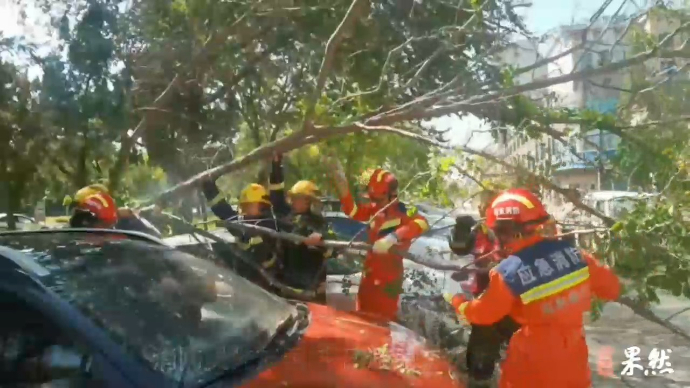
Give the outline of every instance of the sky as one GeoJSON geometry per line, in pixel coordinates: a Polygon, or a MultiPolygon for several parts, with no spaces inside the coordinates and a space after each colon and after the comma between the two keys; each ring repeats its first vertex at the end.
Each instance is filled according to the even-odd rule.
{"type": "MultiPolygon", "coordinates": [[[[575,22],[586,22],[593,13],[597,11],[603,0],[531,0],[532,6],[528,8],[522,8],[527,27],[537,35],[541,35],[561,25],[566,25],[575,22]]],[[[474,148],[483,149],[494,142],[487,132],[475,132],[489,129],[480,120],[472,116],[461,120],[453,117],[445,117],[434,120],[430,122],[439,129],[451,128],[448,136],[453,145],[464,145],[474,148]],[[472,133],[471,142],[466,142],[472,133]]],[[[27,28],[22,27],[19,21],[19,7],[15,4],[16,0],[0,0],[0,32],[4,37],[25,36],[28,40],[38,43],[43,43],[51,41],[44,29],[39,27],[27,28]]],[[[48,19],[39,12],[28,10],[29,20],[38,16],[45,23],[48,19]]],[[[609,7],[609,14],[616,10],[623,0],[614,0],[609,7]]],[[[30,69],[30,76],[37,75],[38,69],[30,69]]],[[[644,3],[645,0],[637,0],[637,3],[644,3]]]]}

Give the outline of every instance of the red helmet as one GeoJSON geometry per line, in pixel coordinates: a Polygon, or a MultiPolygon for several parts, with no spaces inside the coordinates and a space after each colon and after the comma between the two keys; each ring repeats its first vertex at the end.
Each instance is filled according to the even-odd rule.
{"type": "Polygon", "coordinates": [[[114,226],[117,222],[118,219],[117,214],[117,208],[114,200],[109,194],[103,193],[96,193],[88,196],[81,202],[76,205],[76,210],[88,212],[92,214],[102,223],[109,227],[114,226]]]}
{"type": "Polygon", "coordinates": [[[550,220],[550,216],[541,202],[533,193],[525,189],[510,189],[499,194],[493,200],[487,210],[486,217],[486,223],[489,228],[494,229],[497,221],[512,221],[515,226],[538,226],[550,220]]]}
{"type": "Polygon", "coordinates": [[[367,186],[367,194],[370,199],[386,198],[392,194],[397,194],[398,184],[397,178],[390,172],[384,169],[376,168],[370,176],[367,186]]]}

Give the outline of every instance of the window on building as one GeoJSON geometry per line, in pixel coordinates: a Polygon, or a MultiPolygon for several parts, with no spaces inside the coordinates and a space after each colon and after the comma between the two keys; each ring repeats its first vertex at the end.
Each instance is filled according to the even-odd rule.
{"type": "Polygon", "coordinates": [[[592,143],[585,143],[583,146],[586,151],[597,151],[599,146],[602,151],[613,150],[617,149],[620,140],[618,136],[612,133],[607,132],[603,132],[600,136],[599,134],[588,136],[587,139],[592,143]]]}
{"type": "Polygon", "coordinates": [[[572,153],[577,153],[577,147],[578,139],[574,138],[569,138],[568,141],[568,148],[571,154],[572,153]]]}

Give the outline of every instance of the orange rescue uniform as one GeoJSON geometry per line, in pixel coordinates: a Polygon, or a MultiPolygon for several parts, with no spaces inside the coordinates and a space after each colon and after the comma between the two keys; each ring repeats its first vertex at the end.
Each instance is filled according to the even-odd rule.
{"type": "MultiPolygon", "coordinates": [[[[403,277],[404,271],[402,257],[392,253],[380,254],[369,252],[365,258],[363,278],[360,283],[357,299],[357,311],[374,314],[391,321],[396,320],[399,297],[402,292],[403,277]]],[[[424,217],[415,212],[408,213],[405,205],[399,202],[393,204],[378,214],[380,208],[374,204],[357,204],[349,192],[345,197],[341,198],[342,209],[349,217],[357,221],[368,222],[368,239],[371,244],[393,232],[397,235],[398,243],[393,248],[399,250],[408,250],[412,240],[429,229],[429,225],[424,217]]]]}
{"type": "Polygon", "coordinates": [[[511,255],[491,270],[489,287],[479,299],[462,303],[456,311],[470,323],[482,325],[493,324],[508,314],[521,325],[510,341],[505,361],[502,365],[501,388],[589,388],[591,379],[588,360],[588,350],[584,333],[583,314],[590,310],[591,301],[594,296],[606,300],[616,300],[620,292],[620,282],[609,268],[600,264],[592,257],[564,241],[554,240],[542,240],[511,255]]]}

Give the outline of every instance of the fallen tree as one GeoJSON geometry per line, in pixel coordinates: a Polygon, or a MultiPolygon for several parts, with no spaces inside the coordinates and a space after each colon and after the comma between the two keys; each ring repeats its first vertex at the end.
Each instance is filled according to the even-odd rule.
{"type": "MultiPolygon", "coordinates": [[[[665,326],[666,322],[656,319],[646,306],[655,288],[663,288],[660,278],[673,279],[672,293],[690,296],[690,285],[687,280],[688,266],[680,249],[653,240],[648,233],[665,225],[671,225],[673,218],[647,225],[647,233],[635,228],[640,222],[621,223],[583,203],[570,192],[553,184],[548,175],[537,174],[519,163],[508,161],[484,151],[467,147],[449,147],[440,134],[416,125],[419,121],[450,115],[474,115],[491,123],[495,133],[508,130],[529,137],[547,136],[565,144],[571,136],[584,137],[588,128],[597,128],[615,134],[649,154],[665,152],[640,141],[631,129],[648,126],[661,126],[660,121],[652,123],[617,122],[616,117],[589,111],[544,108],[538,101],[547,97],[526,97],[525,94],[567,82],[589,82],[596,77],[630,68],[642,67],[650,59],[688,58],[688,41],[674,47],[673,40],[690,29],[690,23],[683,20],[666,36],[652,43],[646,42],[643,50],[622,60],[585,70],[575,70],[562,75],[516,85],[512,77],[554,62],[566,54],[562,53],[540,60],[533,65],[505,71],[502,75],[503,84],[470,82],[459,76],[442,82],[415,95],[415,89],[407,86],[419,79],[427,62],[420,63],[412,78],[402,82],[394,81],[391,90],[408,92],[405,99],[376,100],[379,106],[366,112],[350,112],[335,119],[329,118],[329,108],[323,106],[322,102],[338,107],[345,101],[356,101],[359,97],[382,92],[383,72],[378,86],[372,90],[349,93],[341,98],[334,98],[335,91],[325,92],[334,58],[357,18],[363,19],[367,9],[354,0],[328,41],[314,86],[305,102],[301,129],[261,145],[239,158],[192,176],[148,201],[149,205],[168,202],[196,188],[202,180],[211,179],[242,170],[256,163],[269,160],[274,153],[285,153],[330,139],[356,133],[390,133],[427,143],[439,148],[490,160],[516,175],[531,177],[540,185],[565,197],[578,208],[601,219],[614,235],[607,243],[610,247],[600,253],[623,274],[632,279],[640,300],[623,298],[621,302],[648,319],[665,326]],[[667,274],[659,274],[650,266],[633,263],[643,256],[664,258],[662,265],[669,264],[667,274]],[[558,124],[579,126],[577,131],[553,129],[558,124]],[[315,116],[317,104],[327,113],[315,116]]],[[[642,14],[629,18],[628,25],[612,46],[618,45],[642,14]]],[[[654,89],[654,85],[632,91],[635,97],[654,89]]],[[[678,211],[672,205],[655,209],[671,214],[678,211]]],[[[590,49],[599,41],[582,41],[581,48],[590,49]]],[[[427,37],[413,36],[403,47],[413,41],[424,41],[427,37]]],[[[471,22],[467,20],[459,30],[464,31],[471,22]]],[[[491,54],[477,56],[479,61],[489,58],[491,54]]],[[[602,12],[598,12],[589,27],[596,22],[602,12]]],[[[475,15],[482,15],[481,9],[475,9],[475,15]]],[[[667,182],[670,186],[677,174],[667,182]]],[[[667,327],[676,333],[680,329],[667,327]]],[[[664,226],[671,233],[671,226],[664,226]]]]}

